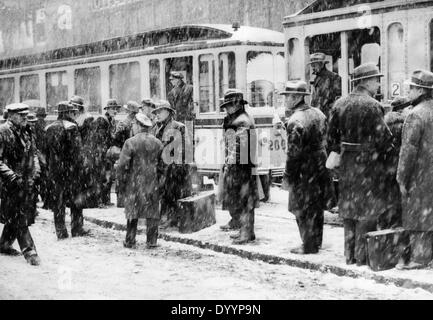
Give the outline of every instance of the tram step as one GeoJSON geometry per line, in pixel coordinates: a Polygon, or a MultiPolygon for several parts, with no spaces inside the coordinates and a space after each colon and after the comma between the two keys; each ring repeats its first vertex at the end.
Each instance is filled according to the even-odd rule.
{"type": "Polygon", "coordinates": [[[178,200],[180,215],[179,231],[182,233],[193,233],[216,224],[215,209],[215,205],[216,199],[214,191],[205,191],[195,195],[184,199],[178,200]]]}

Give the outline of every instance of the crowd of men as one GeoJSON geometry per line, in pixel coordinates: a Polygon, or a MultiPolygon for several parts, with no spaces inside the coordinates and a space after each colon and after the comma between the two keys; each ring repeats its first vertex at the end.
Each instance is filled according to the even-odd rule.
{"type": "MultiPolygon", "coordinates": [[[[366,234],[371,231],[402,227],[407,231],[401,242],[399,268],[407,269],[423,267],[432,261],[433,253],[433,203],[428,191],[432,190],[433,153],[433,72],[416,70],[408,82],[410,88],[409,97],[395,99],[392,112],[385,114],[385,109],[376,99],[382,75],[374,63],[363,64],[354,70],[352,81],[355,89],[347,96],[341,98],[341,77],[327,69],[324,53],[315,53],[309,58],[314,77],[312,94],[305,81],[287,81],[284,92],[286,113],[284,123],[288,145],[283,188],[289,191],[289,211],[295,214],[302,242],[301,246],[290,251],[296,254],[317,254],[322,247],[324,210],[332,208],[338,203],[338,211],[344,222],[344,249],[347,264],[367,264],[366,234]],[[306,103],[306,96],[311,96],[311,104],[306,103]]],[[[110,192],[113,181],[117,181],[117,206],[124,207],[127,221],[125,248],[135,248],[138,219],[146,219],[148,248],[156,247],[161,218],[164,226],[176,226],[179,221],[177,200],[192,195],[191,164],[187,159],[187,140],[193,137],[183,122],[193,120],[192,87],[182,81],[182,73],[172,72],[170,79],[174,87],[168,96],[170,101],[143,99],[141,105],[131,100],[123,107],[128,116],[116,124],[115,117],[121,106],[111,98],[104,107],[105,115],[94,116],[86,111],[83,98],[76,96],[57,105],[58,119],[47,126],[44,122],[45,112],[39,109],[35,115],[30,115],[26,104],[7,105],[8,121],[0,127],[0,172],[2,183],[0,222],[5,224],[0,241],[0,252],[9,255],[19,254],[11,245],[17,239],[24,257],[34,266],[40,263],[28,227],[35,221],[37,194],[41,196],[45,207],[53,211],[55,228],[58,240],[69,237],[65,223],[65,207],[71,207],[71,236],[86,236],[90,232],[83,228],[83,208],[110,206],[110,192]]],[[[224,231],[237,230],[231,237],[235,244],[242,245],[255,240],[254,211],[259,202],[255,154],[256,136],[254,119],[247,113],[243,91],[229,88],[221,101],[220,110],[227,112],[223,122],[225,142],[225,157],[220,186],[223,210],[228,210],[231,220],[220,228],[224,231]]]]}

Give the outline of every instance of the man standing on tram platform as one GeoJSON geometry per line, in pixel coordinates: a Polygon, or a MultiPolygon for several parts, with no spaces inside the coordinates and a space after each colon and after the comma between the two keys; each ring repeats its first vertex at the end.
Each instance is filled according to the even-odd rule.
{"type": "Polygon", "coordinates": [[[168,93],[168,100],[170,104],[176,112],[176,116],[175,120],[180,122],[184,124],[188,121],[194,121],[195,115],[194,115],[193,92],[193,86],[185,83],[183,79],[184,77],[182,73],[178,72],[171,72],[169,80],[174,88],[168,93]]]}
{"type": "Polygon", "coordinates": [[[310,94],[307,89],[307,84],[303,81],[289,81],[281,94],[285,96],[286,111],[290,115],[285,124],[287,135],[287,158],[284,176],[284,186],[289,192],[289,211],[295,215],[303,245],[290,251],[296,254],[314,254],[318,252],[322,244],[324,216],[324,211],[330,198],[331,178],[325,166],[326,160],[326,132],[327,128],[325,115],[321,111],[306,104],[304,98],[310,94]]]}
{"type": "Polygon", "coordinates": [[[341,162],[339,168],[339,214],[343,218],[345,240],[344,249],[347,264],[365,265],[367,261],[365,233],[377,230],[378,218],[387,211],[386,190],[383,177],[386,173],[385,155],[393,148],[391,132],[385,122],[383,108],[374,98],[380,86],[380,77],[383,76],[376,65],[372,63],[367,63],[355,68],[353,81],[356,87],[350,95],[337,100],[331,112],[329,124],[328,143],[330,151],[341,154],[341,162]]]}

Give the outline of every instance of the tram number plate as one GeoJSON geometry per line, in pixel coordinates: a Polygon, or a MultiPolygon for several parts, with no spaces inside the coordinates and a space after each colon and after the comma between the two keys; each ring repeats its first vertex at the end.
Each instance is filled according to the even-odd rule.
{"type": "Polygon", "coordinates": [[[284,139],[280,138],[275,138],[277,139],[270,139],[269,142],[269,150],[272,151],[278,151],[282,150],[285,151],[287,146],[286,147],[286,142],[284,139]]]}
{"type": "Polygon", "coordinates": [[[399,96],[401,96],[401,87],[400,83],[392,83],[391,85],[391,89],[392,93],[390,94],[394,97],[399,96]]]}

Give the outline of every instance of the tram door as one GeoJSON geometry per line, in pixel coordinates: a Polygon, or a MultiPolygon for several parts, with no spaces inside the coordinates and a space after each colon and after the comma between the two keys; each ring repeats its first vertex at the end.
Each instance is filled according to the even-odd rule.
{"type": "MultiPolygon", "coordinates": [[[[380,68],[381,49],[380,42],[380,30],[376,27],[365,29],[358,29],[341,32],[317,35],[306,38],[305,45],[305,50],[309,60],[309,54],[320,52],[325,53],[327,62],[326,66],[329,70],[339,74],[342,79],[342,92],[343,96],[349,94],[353,89],[352,76],[355,68],[362,64],[371,62],[375,64],[380,68]]],[[[305,76],[310,83],[314,83],[314,75],[307,64],[305,76]]],[[[382,98],[380,92],[377,98],[382,98]]]]}

